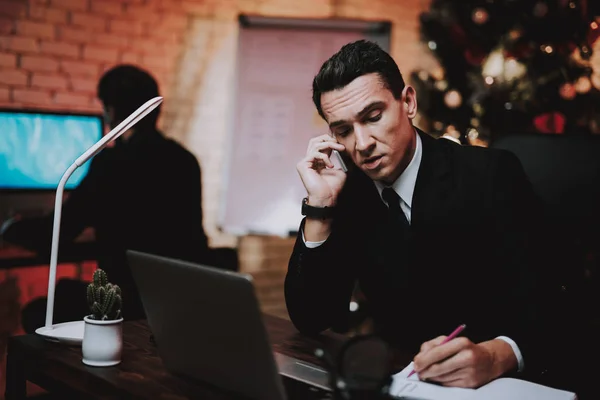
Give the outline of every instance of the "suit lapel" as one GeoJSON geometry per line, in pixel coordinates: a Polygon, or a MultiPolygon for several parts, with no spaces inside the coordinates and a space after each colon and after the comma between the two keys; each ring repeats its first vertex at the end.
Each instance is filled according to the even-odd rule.
{"type": "Polygon", "coordinates": [[[443,147],[433,138],[416,127],[422,142],[422,157],[420,166],[413,195],[411,211],[411,225],[414,229],[418,229],[421,224],[425,223],[432,217],[444,212],[444,206],[449,195],[452,184],[450,165],[444,151],[443,147]]]}

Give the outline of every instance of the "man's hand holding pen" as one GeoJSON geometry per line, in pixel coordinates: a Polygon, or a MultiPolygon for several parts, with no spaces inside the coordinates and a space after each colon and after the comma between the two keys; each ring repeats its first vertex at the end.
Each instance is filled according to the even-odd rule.
{"type": "Polygon", "coordinates": [[[465,337],[460,337],[444,342],[447,336],[439,336],[433,340],[423,343],[419,352],[414,359],[414,368],[420,379],[439,383],[445,386],[476,388],[485,384],[517,367],[517,360],[512,349],[509,344],[502,340],[496,339],[476,344],[465,337]]]}

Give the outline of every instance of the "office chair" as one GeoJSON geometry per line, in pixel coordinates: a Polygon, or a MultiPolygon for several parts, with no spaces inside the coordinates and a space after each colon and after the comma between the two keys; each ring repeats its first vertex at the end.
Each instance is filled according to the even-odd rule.
{"type": "MultiPolygon", "coordinates": [[[[600,231],[600,136],[538,134],[517,134],[498,137],[489,146],[510,151],[518,157],[535,191],[544,203],[548,225],[543,237],[547,242],[539,256],[545,257],[539,277],[547,291],[541,300],[547,307],[549,320],[553,327],[562,330],[562,339],[556,341],[556,347],[550,346],[552,352],[557,348],[561,348],[563,360],[556,363],[567,363],[571,365],[590,362],[600,356],[600,346],[596,345],[600,332],[600,310],[596,307],[600,302],[600,231]],[[582,361],[572,361],[574,357],[582,357],[582,361]]],[[[559,376],[555,378],[565,381],[581,394],[592,389],[589,385],[595,380],[586,376],[586,371],[581,370],[568,376],[559,376]]]]}
{"type": "MultiPolygon", "coordinates": [[[[578,262],[586,280],[598,280],[597,258],[600,254],[600,137],[590,136],[531,134],[519,134],[499,137],[492,142],[490,147],[503,149],[513,152],[519,159],[536,192],[546,206],[545,212],[548,217],[553,234],[561,236],[559,242],[564,246],[570,246],[575,253],[570,255],[579,257],[578,262]]],[[[562,271],[568,275],[570,271],[562,271]]]]}

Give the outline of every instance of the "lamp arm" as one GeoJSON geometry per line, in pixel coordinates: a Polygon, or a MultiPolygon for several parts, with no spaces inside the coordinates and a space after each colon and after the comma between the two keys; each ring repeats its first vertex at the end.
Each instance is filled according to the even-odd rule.
{"type": "Polygon", "coordinates": [[[55,199],[54,216],[51,249],[51,254],[48,285],[48,292],[45,327],[51,327],[53,322],[53,315],[55,291],[57,266],[57,261],[59,242],[62,205],[63,194],[66,183],[72,174],[79,166],[77,163],[73,163],[65,172],[58,184],[55,199]]]}

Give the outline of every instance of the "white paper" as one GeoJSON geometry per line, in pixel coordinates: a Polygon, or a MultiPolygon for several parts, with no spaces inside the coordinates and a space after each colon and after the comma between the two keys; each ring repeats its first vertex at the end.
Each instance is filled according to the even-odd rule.
{"type": "Polygon", "coordinates": [[[526,381],[512,378],[499,378],[477,389],[471,389],[451,387],[446,387],[420,381],[416,373],[407,378],[413,367],[412,361],[406,368],[394,375],[389,394],[398,399],[419,400],[526,400],[534,399],[555,400],[577,400],[576,394],[566,391],[560,390],[526,381]]]}
{"type": "Polygon", "coordinates": [[[577,398],[574,393],[545,386],[522,380],[511,378],[500,378],[485,385],[476,391],[477,395],[476,399],[497,400],[502,400],[506,399],[517,400],[540,399],[547,400],[574,400],[577,398]]]}
{"type": "Polygon", "coordinates": [[[393,376],[393,380],[390,389],[390,394],[395,397],[403,399],[436,400],[458,400],[469,399],[475,391],[472,389],[445,387],[420,381],[417,372],[410,377],[407,377],[413,369],[413,364],[412,362],[401,371],[393,376]]]}
{"type": "Polygon", "coordinates": [[[414,363],[412,362],[401,371],[394,375],[394,379],[406,379],[419,381],[420,379],[418,375],[418,373],[416,373],[409,377],[408,376],[412,371],[414,367],[414,363]]]}

